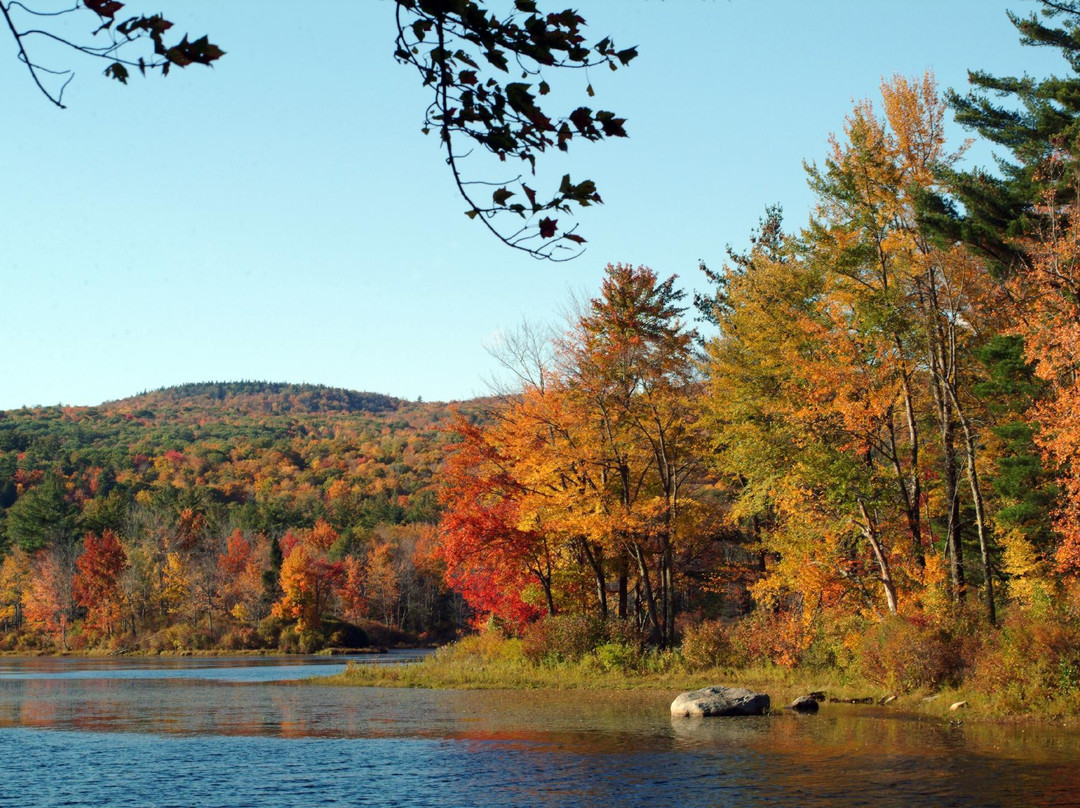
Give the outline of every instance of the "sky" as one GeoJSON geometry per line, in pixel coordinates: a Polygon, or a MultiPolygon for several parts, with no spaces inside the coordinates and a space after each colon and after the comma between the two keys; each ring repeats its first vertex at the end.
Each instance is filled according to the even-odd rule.
{"type": "MultiPolygon", "coordinates": [[[[485,394],[496,364],[485,348],[523,321],[554,321],[572,296],[594,295],[607,262],[645,264],[689,290],[701,287],[699,260],[718,268],[729,244],[741,249],[767,205],[780,203],[789,229],[805,225],[813,204],[802,163],[824,160],[829,133],[840,131],[854,100],[878,97],[882,78],[933,71],[941,88],[966,89],[967,69],[1042,76],[1068,69],[1055,53],[1022,47],[1005,11],[1029,14],[1037,5],[1025,0],[578,0],[594,41],[609,34],[620,48],[636,45],[641,56],[622,71],[547,77],[568,111],[582,102],[626,117],[629,139],[577,146],[543,159],[537,182],[546,188],[564,174],[595,180],[605,201],[579,218],[588,249],[576,260],[553,265],[507,249],[466,217],[434,138],[420,133],[427,94],[412,71],[393,62],[394,4],[388,0],[245,0],[128,2],[132,13],[164,12],[184,32],[208,35],[227,52],[212,70],[197,66],[120,85],[101,76],[102,64],[50,53],[47,64],[76,69],[61,111],[37,92],[9,40],[0,54],[3,142],[0,152],[0,410],[39,405],[94,405],[170,385],[201,381],[259,380],[320,384],[428,400],[454,400],[485,394]],[[583,97],[589,81],[597,96],[583,97]]],[[[976,143],[968,161],[989,165],[992,152],[976,143]]],[[[540,1],[541,9],[560,10],[567,3],[540,1]]],[[[952,126],[956,146],[968,135],[952,126]]]]}

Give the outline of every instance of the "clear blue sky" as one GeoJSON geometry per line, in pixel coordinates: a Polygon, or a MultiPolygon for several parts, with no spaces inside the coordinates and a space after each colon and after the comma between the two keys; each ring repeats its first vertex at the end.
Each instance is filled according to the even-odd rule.
{"type": "MultiPolygon", "coordinates": [[[[62,112],[37,93],[6,39],[0,66],[3,109],[0,210],[0,409],[42,404],[90,405],[185,381],[252,379],[318,383],[429,400],[482,395],[493,364],[483,345],[523,319],[552,319],[572,292],[592,294],[607,262],[641,263],[698,285],[698,259],[719,266],[727,242],[741,247],[767,204],[782,203],[790,227],[805,223],[811,203],[801,163],[822,158],[829,132],[839,130],[854,98],[876,97],[882,77],[934,70],[941,87],[965,87],[967,68],[1038,75],[1066,69],[1056,55],[1021,47],[1004,9],[1029,13],[1036,5],[1025,0],[580,0],[595,38],[611,33],[620,47],[638,44],[641,56],[624,71],[594,73],[595,105],[628,117],[629,140],[580,147],[550,160],[548,182],[566,172],[595,179],[606,202],[581,219],[589,251],[567,265],[538,262],[503,248],[464,214],[434,140],[419,133],[426,94],[411,71],[393,62],[393,4],[387,0],[182,2],[129,0],[129,11],[164,12],[194,36],[206,32],[228,52],[213,70],[195,67],[121,86],[100,76],[101,64],[79,63],[62,112]]],[[[584,79],[566,76],[567,92],[583,92],[584,79]]],[[[985,164],[990,153],[977,147],[972,157],[985,164]]]]}

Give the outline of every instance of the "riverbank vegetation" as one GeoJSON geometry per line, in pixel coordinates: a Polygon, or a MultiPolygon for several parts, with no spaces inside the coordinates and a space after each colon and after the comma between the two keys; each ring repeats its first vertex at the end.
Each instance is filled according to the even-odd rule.
{"type": "Polygon", "coordinates": [[[633,641],[626,627],[578,616],[548,618],[544,629],[530,628],[521,636],[510,636],[496,625],[441,648],[421,661],[394,666],[351,661],[344,673],[319,681],[342,686],[404,687],[470,689],[657,690],[672,694],[721,683],[768,693],[776,710],[809,693],[819,692],[826,701],[883,706],[899,711],[955,719],[1077,721],[1076,692],[1063,656],[1073,652],[1066,644],[1078,638],[1077,623],[1064,630],[1058,621],[1028,618],[1008,624],[1002,631],[981,635],[959,624],[950,631],[916,626],[909,620],[863,625],[867,633],[857,642],[819,633],[798,665],[792,665],[761,647],[770,644],[753,621],[707,622],[686,629],[680,646],[664,650],[633,641]]]}
{"type": "MultiPolygon", "coordinates": [[[[789,230],[778,208],[767,209],[747,251],[730,250],[726,266],[702,268],[709,290],[695,295],[696,322],[676,277],[631,264],[609,264],[597,297],[578,302],[561,327],[524,326],[494,348],[511,381],[492,398],[449,408],[342,391],[255,384],[193,386],[92,409],[21,410],[0,416],[0,493],[6,549],[0,576],[4,647],[224,647],[306,650],[347,643],[351,624],[426,640],[485,625],[493,630],[419,666],[383,671],[354,668],[348,680],[523,685],[538,681],[667,682],[666,676],[744,671],[874,686],[883,694],[927,694],[950,687],[973,693],[995,714],[1075,715],[1080,681],[1080,152],[1076,137],[1080,78],[1014,80],[974,74],[974,93],[941,95],[930,74],[884,81],[879,102],[857,102],[822,161],[806,166],[817,204],[807,225],[789,230]],[[965,167],[962,146],[945,141],[949,105],[958,118],[1008,156],[996,173],[965,167]]],[[[1041,16],[1014,20],[1025,40],[1080,53],[1080,6],[1044,2],[1041,16]]]]}

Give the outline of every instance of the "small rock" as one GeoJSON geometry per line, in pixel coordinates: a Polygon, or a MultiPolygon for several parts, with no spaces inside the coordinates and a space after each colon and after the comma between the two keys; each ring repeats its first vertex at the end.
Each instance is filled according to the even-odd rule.
{"type": "Polygon", "coordinates": [[[718,686],[713,686],[699,690],[682,693],[672,702],[671,711],[672,716],[748,716],[769,714],[770,709],[770,699],[767,694],[755,693],[747,689],[718,686]]]}
{"type": "Polygon", "coordinates": [[[878,703],[880,705],[886,705],[896,700],[897,697],[894,695],[890,695],[880,699],[878,703]]]}
{"type": "Polygon", "coordinates": [[[819,703],[826,701],[826,693],[822,691],[813,691],[805,697],[811,699],[819,703]]]}
{"type": "Polygon", "coordinates": [[[812,695],[796,698],[787,708],[799,713],[814,713],[818,712],[819,708],[818,700],[812,698],[812,695]]]}
{"type": "Polygon", "coordinates": [[[933,694],[933,695],[921,698],[923,702],[930,702],[936,699],[941,695],[939,694],[933,694]]]}
{"type": "Polygon", "coordinates": [[[965,700],[954,703],[950,705],[949,710],[952,711],[957,711],[964,708],[968,707],[968,702],[965,700]]]}

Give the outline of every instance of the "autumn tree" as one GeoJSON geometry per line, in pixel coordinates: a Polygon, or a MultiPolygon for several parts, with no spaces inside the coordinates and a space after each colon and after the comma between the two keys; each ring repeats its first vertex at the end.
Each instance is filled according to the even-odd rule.
{"type": "Polygon", "coordinates": [[[1025,245],[1033,257],[1031,268],[1017,273],[1010,281],[1010,288],[1024,314],[1015,321],[1014,334],[1023,340],[1024,356],[1047,391],[1030,410],[1029,415],[1038,428],[1036,439],[1048,464],[1055,470],[1061,487],[1054,523],[1061,540],[1054,558],[1059,572],[1069,575],[1080,574],[1080,432],[1077,425],[1080,414],[1080,384],[1076,381],[1080,366],[1080,247],[1080,175],[1073,160],[1063,158],[1059,164],[1047,167],[1071,177],[1074,188],[1069,197],[1060,198],[1055,190],[1046,191],[1045,208],[1065,213],[1060,218],[1048,215],[1043,230],[1025,245]]]}
{"type": "MultiPolygon", "coordinates": [[[[648,624],[656,640],[663,644],[674,641],[674,619],[678,594],[678,553],[693,533],[681,533],[694,509],[686,489],[701,482],[700,435],[696,428],[696,398],[700,390],[695,359],[696,332],[687,326],[680,303],[685,294],[675,287],[675,275],[663,280],[651,268],[621,264],[607,265],[600,295],[591,300],[561,344],[561,362],[569,397],[586,413],[584,423],[593,430],[602,460],[601,481],[619,503],[609,509],[614,545],[627,554],[636,570],[648,624]]],[[[620,614],[625,614],[622,576],[620,572],[620,614]]]]}
{"type": "Polygon", "coordinates": [[[31,573],[30,556],[16,545],[4,558],[0,566],[0,622],[16,630],[22,629],[24,621],[25,606],[31,583],[31,573]]]}
{"type": "MultiPolygon", "coordinates": [[[[807,541],[807,514],[816,512],[823,546],[832,546],[830,566],[850,581],[859,580],[845,560],[844,529],[857,531],[872,560],[888,612],[899,611],[902,589],[917,599],[923,586],[935,587],[942,559],[934,549],[943,536],[954,594],[961,598],[964,586],[960,473],[966,473],[973,526],[979,542],[988,617],[994,619],[993,575],[989,552],[990,528],[977,456],[983,411],[972,392],[982,367],[975,356],[985,324],[988,275],[983,266],[959,246],[934,242],[919,219],[924,197],[945,192],[938,177],[958,158],[945,150],[942,104],[929,74],[919,82],[897,77],[883,85],[884,116],[867,101],[857,104],[840,137],[833,137],[824,166],[807,168],[819,202],[808,230],[781,250],[774,239],[727,273],[724,305],[717,313],[723,333],[712,349],[714,424],[723,432],[721,462],[730,474],[762,479],[744,486],[743,501],[763,506],[760,491],[789,491],[778,501],[807,541]],[[783,457],[802,459],[784,467],[783,457]],[[771,474],[787,482],[779,487],[771,474]]],[[[785,554],[810,558],[788,543],[785,554]]]]}
{"type": "Polygon", "coordinates": [[[236,529],[227,538],[225,551],[217,556],[217,566],[221,583],[220,592],[221,608],[236,619],[245,622],[256,622],[267,615],[264,575],[270,569],[270,552],[269,543],[264,536],[258,534],[253,537],[245,536],[241,529],[236,529]]]}
{"type": "Polygon", "coordinates": [[[121,577],[126,565],[126,557],[116,534],[110,530],[105,530],[100,537],[93,533],[86,535],[83,551],[76,560],[76,570],[72,586],[72,593],[76,604],[86,610],[85,626],[94,634],[109,637],[120,624],[124,615],[123,590],[121,584],[121,577]]]}
{"type": "Polygon", "coordinates": [[[618,593],[618,615],[628,617],[630,583],[634,591],[634,612],[659,644],[673,641],[680,554],[699,533],[688,529],[696,510],[686,491],[700,481],[693,402],[698,383],[693,362],[694,332],[684,325],[674,277],[661,281],[650,268],[609,264],[600,296],[590,302],[555,345],[550,366],[536,365],[536,350],[514,350],[520,389],[504,398],[485,427],[462,422],[458,427],[463,439],[449,460],[442,534],[450,571],[467,556],[496,591],[515,592],[512,575],[531,577],[540,586],[549,614],[567,608],[585,609],[579,593],[592,589],[598,615],[609,615],[608,590],[613,583],[618,593]]]}
{"type": "Polygon", "coordinates": [[[31,586],[26,598],[25,613],[27,622],[42,629],[56,640],[64,650],[68,650],[68,632],[75,617],[76,602],[74,597],[73,582],[76,569],[75,547],[69,543],[58,543],[47,549],[39,550],[34,554],[31,564],[31,586]]]}
{"type": "Polygon", "coordinates": [[[281,599],[273,605],[272,612],[277,617],[296,620],[300,631],[319,627],[323,619],[334,605],[344,574],[343,563],[330,560],[328,552],[338,538],[338,534],[323,519],[312,528],[287,534],[281,541],[283,558],[280,574],[281,599]]]}
{"type": "Polygon", "coordinates": [[[530,582],[540,585],[548,614],[557,612],[552,588],[555,560],[551,544],[543,533],[521,524],[518,515],[519,500],[525,491],[509,470],[496,433],[459,417],[453,428],[461,440],[452,446],[444,470],[440,498],[443,514],[439,529],[441,558],[445,564],[447,583],[460,592],[481,619],[494,615],[512,624],[521,624],[537,614],[536,607],[523,601],[522,595],[530,582]]]}

